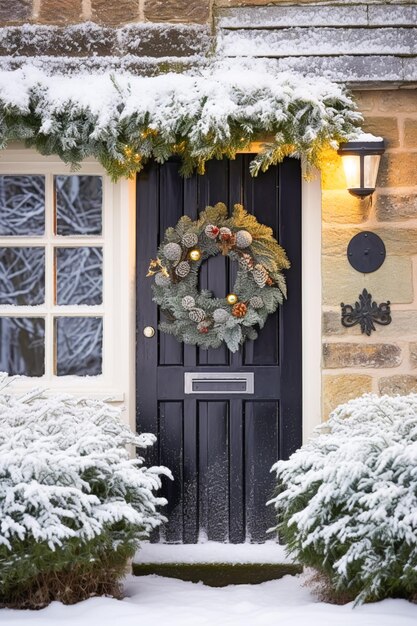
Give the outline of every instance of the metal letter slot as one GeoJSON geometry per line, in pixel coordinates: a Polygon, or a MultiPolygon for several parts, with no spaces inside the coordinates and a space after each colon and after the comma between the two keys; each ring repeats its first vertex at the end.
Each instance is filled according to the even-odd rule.
{"type": "Polygon", "coordinates": [[[184,377],[184,390],[185,394],[195,394],[199,393],[206,394],[254,394],[254,372],[242,373],[238,372],[232,373],[228,372],[210,373],[185,372],[184,377]]]}

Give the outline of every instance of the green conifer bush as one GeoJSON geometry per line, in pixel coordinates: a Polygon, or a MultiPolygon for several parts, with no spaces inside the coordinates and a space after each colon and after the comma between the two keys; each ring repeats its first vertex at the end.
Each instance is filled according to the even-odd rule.
{"type": "Polygon", "coordinates": [[[166,502],[153,493],[160,487],[162,474],[171,475],[168,469],[160,467],[145,468],[141,457],[132,458],[131,450],[151,446],[156,438],[152,435],[136,435],[120,420],[120,410],[100,401],[75,398],[67,395],[47,396],[38,391],[21,396],[6,394],[3,389],[9,380],[4,375],[0,380],[0,605],[24,608],[39,608],[54,600],[71,603],[96,595],[105,594],[117,596],[120,592],[120,582],[126,572],[128,558],[132,557],[143,539],[165,519],[157,509],[166,502]]]}
{"type": "Polygon", "coordinates": [[[315,569],[321,579],[327,579],[329,593],[335,600],[356,598],[357,602],[374,601],[389,597],[417,599],[417,393],[402,397],[395,397],[367,395],[340,406],[334,411],[318,436],[307,443],[286,461],[279,461],[273,468],[277,475],[278,492],[273,501],[278,513],[277,530],[287,543],[288,550],[302,564],[315,569]]]}

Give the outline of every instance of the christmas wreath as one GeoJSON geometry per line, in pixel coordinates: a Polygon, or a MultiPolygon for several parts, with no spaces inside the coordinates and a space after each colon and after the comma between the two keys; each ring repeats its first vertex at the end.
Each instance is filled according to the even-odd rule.
{"type": "Polygon", "coordinates": [[[199,345],[204,348],[217,348],[224,342],[233,353],[248,339],[255,339],[257,335],[256,326],[262,328],[269,314],[274,312],[286,296],[286,286],[282,271],[290,266],[285,252],[273,236],[272,229],[260,223],[239,204],[235,205],[231,217],[224,203],[218,203],[214,207],[208,206],[194,222],[187,216],[182,217],[175,227],[168,228],[163,241],[158,250],[157,259],[151,261],[147,276],[154,276],[153,299],[161,308],[166,320],[160,323],[159,328],[187,344],[199,345]],[[214,298],[212,292],[198,289],[198,273],[203,260],[220,253],[238,263],[237,277],[232,292],[222,299],[214,298]]]}

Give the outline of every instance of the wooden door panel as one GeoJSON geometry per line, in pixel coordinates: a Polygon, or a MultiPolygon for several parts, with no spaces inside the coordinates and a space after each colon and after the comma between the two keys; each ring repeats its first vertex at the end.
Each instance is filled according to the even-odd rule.
{"type": "Polygon", "coordinates": [[[168,542],[179,542],[183,541],[182,530],[183,506],[183,451],[184,447],[183,436],[184,404],[181,400],[176,402],[159,402],[159,432],[160,464],[170,468],[174,478],[174,482],[164,477],[164,494],[169,502],[169,510],[170,524],[163,528],[163,538],[168,542]]]}
{"type": "Polygon", "coordinates": [[[244,407],[245,431],[245,474],[247,519],[246,524],[248,539],[255,542],[262,542],[268,539],[266,531],[274,525],[274,509],[266,507],[266,502],[272,498],[274,487],[274,480],[269,470],[279,457],[279,403],[272,401],[268,402],[262,401],[256,402],[245,402],[244,407]]]}
{"type": "Polygon", "coordinates": [[[200,486],[199,493],[200,529],[207,539],[215,541],[228,541],[228,526],[229,496],[228,471],[229,426],[230,422],[229,409],[229,402],[223,400],[210,402],[198,401],[199,429],[199,466],[200,486]]]}

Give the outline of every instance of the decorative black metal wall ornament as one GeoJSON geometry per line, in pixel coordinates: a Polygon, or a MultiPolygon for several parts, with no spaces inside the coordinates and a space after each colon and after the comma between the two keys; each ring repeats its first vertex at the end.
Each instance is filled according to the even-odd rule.
{"type": "Polygon", "coordinates": [[[365,288],[359,296],[359,301],[355,302],[354,306],[341,303],[342,313],[342,325],[348,328],[360,324],[361,332],[370,337],[371,332],[376,330],[375,323],[386,326],[392,322],[390,306],[390,301],[379,304],[372,300],[372,296],[365,288]]]}
{"type": "Polygon", "coordinates": [[[364,273],[372,273],[381,267],[385,260],[386,256],[386,251],[384,243],[378,235],[369,231],[364,231],[355,235],[350,241],[347,250],[347,258],[352,267],[359,272],[364,273]]]}

